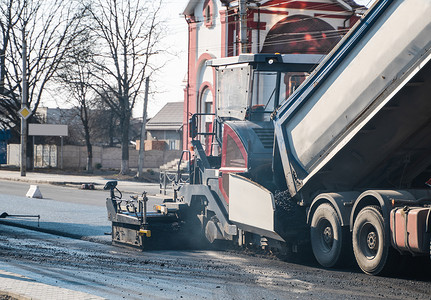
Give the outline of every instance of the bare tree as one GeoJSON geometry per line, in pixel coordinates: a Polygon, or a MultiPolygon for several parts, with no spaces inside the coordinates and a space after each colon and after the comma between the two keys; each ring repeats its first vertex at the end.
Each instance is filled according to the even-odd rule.
{"type": "MultiPolygon", "coordinates": [[[[11,128],[18,132],[20,127],[20,119],[17,113],[20,107],[20,99],[22,92],[21,81],[23,77],[22,62],[22,30],[25,30],[25,38],[27,46],[27,63],[28,69],[26,74],[28,83],[28,106],[32,112],[33,118],[43,96],[43,92],[54,75],[59,64],[70,49],[75,38],[80,34],[79,27],[82,12],[77,8],[77,1],[63,0],[54,0],[50,1],[38,0],[1,0],[0,17],[1,37],[3,42],[0,46],[1,65],[0,92],[8,97],[8,101],[0,101],[0,122],[3,126],[11,128]]],[[[30,155],[33,151],[27,151],[30,155]]]]}
{"type": "Polygon", "coordinates": [[[114,147],[115,144],[118,144],[120,134],[118,116],[115,112],[107,103],[115,101],[116,97],[105,91],[98,92],[98,96],[95,100],[96,107],[93,115],[92,116],[92,134],[95,139],[100,143],[104,145],[108,145],[110,147],[114,147]]]}
{"type": "Polygon", "coordinates": [[[11,128],[16,124],[20,124],[20,121],[17,117],[16,110],[17,112],[17,107],[14,102],[14,91],[19,87],[6,84],[7,77],[7,71],[8,69],[6,57],[9,55],[8,50],[12,41],[13,35],[13,30],[19,23],[23,11],[23,7],[20,7],[18,1],[6,0],[0,0],[0,28],[1,32],[0,59],[0,94],[5,96],[0,103],[0,126],[6,128],[11,128]]]}
{"type": "Polygon", "coordinates": [[[83,133],[87,150],[87,161],[86,170],[91,173],[93,170],[93,151],[90,132],[90,118],[91,110],[94,106],[94,93],[91,87],[93,83],[93,58],[94,54],[92,41],[89,30],[83,32],[76,40],[72,48],[65,57],[63,61],[59,66],[57,79],[70,94],[68,102],[77,108],[77,113],[81,121],[83,128],[83,133]]]}
{"type": "Polygon", "coordinates": [[[92,5],[92,15],[95,22],[94,26],[100,48],[99,62],[97,75],[100,81],[98,91],[104,90],[115,95],[115,98],[104,98],[119,118],[121,135],[122,159],[120,173],[124,174],[129,171],[129,132],[132,110],[138,98],[143,92],[145,79],[154,69],[150,64],[150,58],[159,52],[158,48],[162,31],[162,24],[158,20],[161,2],[145,0],[95,0],[92,5]]]}

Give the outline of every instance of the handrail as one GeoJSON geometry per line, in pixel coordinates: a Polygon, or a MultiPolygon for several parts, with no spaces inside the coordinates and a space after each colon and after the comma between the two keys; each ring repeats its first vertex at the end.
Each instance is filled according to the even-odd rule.
{"type": "Polygon", "coordinates": [[[197,129],[197,120],[199,116],[215,116],[215,113],[196,113],[192,115],[189,121],[190,125],[190,130],[189,135],[192,139],[199,135],[204,136],[212,136],[216,134],[213,132],[198,132],[197,129]]]}
{"type": "Polygon", "coordinates": [[[191,158],[191,152],[188,150],[183,150],[181,154],[181,155],[180,159],[178,163],[177,174],[175,181],[175,184],[178,184],[178,182],[181,177],[181,166],[184,154],[185,153],[189,154],[188,155],[188,163],[187,167],[189,174],[189,178],[191,178],[191,164],[190,166],[191,158]]]}

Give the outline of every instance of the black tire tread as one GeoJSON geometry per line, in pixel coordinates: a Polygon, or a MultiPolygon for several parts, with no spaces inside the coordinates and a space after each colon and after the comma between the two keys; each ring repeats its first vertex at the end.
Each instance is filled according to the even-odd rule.
{"type": "MultiPolygon", "coordinates": [[[[350,231],[346,228],[342,228],[340,218],[335,209],[330,203],[323,203],[316,209],[315,214],[319,208],[326,207],[331,210],[334,214],[336,222],[338,222],[341,230],[339,234],[341,241],[341,248],[337,258],[336,258],[334,263],[323,267],[336,268],[344,267],[352,262],[353,255],[350,231]]],[[[319,261],[317,257],[315,258],[319,261]]],[[[313,251],[314,254],[314,248],[313,251]]]]}
{"type": "MultiPolygon", "coordinates": [[[[376,271],[369,271],[365,270],[361,267],[361,263],[359,262],[355,252],[354,237],[355,231],[353,228],[352,240],[352,244],[357,263],[362,270],[364,272],[370,275],[377,275],[381,276],[393,273],[395,258],[400,255],[387,243],[387,238],[379,239],[384,241],[387,244],[383,246],[387,248],[386,262],[385,260],[384,266],[380,269],[379,267],[376,271]]],[[[365,209],[372,209],[380,215],[381,221],[383,225],[382,231],[385,232],[383,215],[380,207],[375,205],[371,205],[365,207],[359,212],[357,216],[354,224],[356,224],[358,217],[365,209]]]]}

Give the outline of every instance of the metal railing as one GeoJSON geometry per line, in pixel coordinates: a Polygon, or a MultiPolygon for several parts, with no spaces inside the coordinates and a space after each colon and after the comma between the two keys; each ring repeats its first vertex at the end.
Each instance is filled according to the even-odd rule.
{"type": "Polygon", "coordinates": [[[167,195],[170,190],[173,195],[175,185],[181,185],[186,183],[190,183],[191,173],[191,168],[190,164],[191,158],[191,153],[187,150],[183,150],[180,159],[178,163],[177,171],[161,171],[159,178],[160,186],[159,191],[160,189],[160,194],[167,195]],[[184,154],[187,154],[186,160],[187,162],[187,172],[182,171],[181,167],[183,160],[184,154]]]}

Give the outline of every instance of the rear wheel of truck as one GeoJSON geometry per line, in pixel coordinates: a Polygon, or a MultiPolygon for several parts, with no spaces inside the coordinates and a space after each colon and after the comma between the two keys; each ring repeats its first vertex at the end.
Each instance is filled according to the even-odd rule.
{"type": "Polygon", "coordinates": [[[345,244],[343,232],[340,220],[334,208],[329,203],[325,203],[318,206],[312,217],[310,232],[311,236],[311,243],[313,252],[316,259],[323,267],[333,267],[341,263],[343,244],[345,244]]]}
{"type": "Polygon", "coordinates": [[[356,218],[353,228],[353,234],[352,238],[354,255],[358,264],[362,271],[370,275],[376,275],[381,274],[389,268],[390,247],[385,241],[384,220],[379,208],[375,206],[368,206],[361,210],[356,218]]]}

